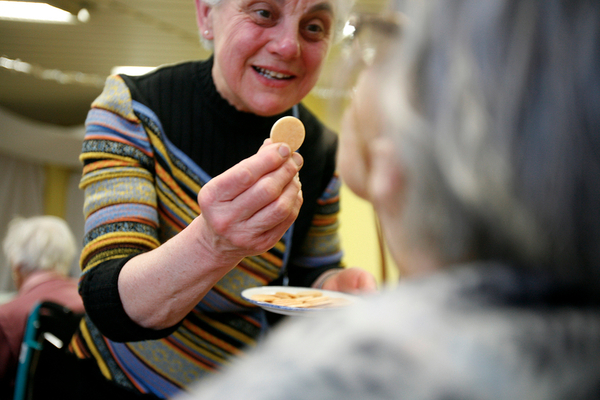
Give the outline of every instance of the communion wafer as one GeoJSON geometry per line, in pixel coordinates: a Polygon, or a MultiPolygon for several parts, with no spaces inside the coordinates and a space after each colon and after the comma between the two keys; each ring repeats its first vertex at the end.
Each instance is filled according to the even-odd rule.
{"type": "Polygon", "coordinates": [[[262,294],[258,294],[253,296],[252,295],[252,299],[256,301],[267,302],[271,302],[280,298],[279,296],[267,294],[260,295],[262,294]]]}
{"type": "Polygon", "coordinates": [[[293,152],[299,149],[303,142],[305,137],[305,129],[303,123],[297,118],[290,116],[285,116],[276,121],[271,130],[270,135],[271,140],[275,143],[283,142],[288,144],[293,152]]]}

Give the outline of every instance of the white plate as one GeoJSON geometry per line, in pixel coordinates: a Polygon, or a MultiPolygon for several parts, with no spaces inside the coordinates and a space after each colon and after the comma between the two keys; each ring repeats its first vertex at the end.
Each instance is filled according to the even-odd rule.
{"type": "Polygon", "coordinates": [[[264,286],[260,287],[245,289],[241,294],[244,299],[270,312],[286,315],[314,315],[321,312],[335,310],[345,306],[317,308],[319,307],[303,308],[291,307],[275,305],[265,302],[256,301],[251,299],[252,296],[260,294],[274,294],[277,292],[285,292],[293,294],[304,291],[319,291],[324,295],[333,298],[342,298],[348,300],[352,303],[360,301],[359,297],[345,293],[304,287],[278,286],[264,286]]]}

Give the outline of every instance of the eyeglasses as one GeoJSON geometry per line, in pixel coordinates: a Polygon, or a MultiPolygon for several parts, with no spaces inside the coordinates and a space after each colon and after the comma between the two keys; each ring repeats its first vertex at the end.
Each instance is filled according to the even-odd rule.
{"type": "Polygon", "coordinates": [[[378,56],[384,55],[392,43],[400,38],[403,24],[403,15],[398,13],[380,14],[362,14],[353,14],[348,21],[344,30],[346,34],[345,38],[358,54],[358,59],[367,66],[371,66],[376,61],[378,56]]]}
{"type": "Polygon", "coordinates": [[[352,97],[356,84],[361,72],[384,61],[394,43],[399,43],[405,22],[403,14],[391,12],[384,14],[375,14],[363,13],[353,14],[349,19],[344,28],[342,41],[335,48],[333,72],[328,74],[326,86],[331,87],[336,95],[333,101],[332,108],[337,115],[345,106],[346,101],[352,97]]]}

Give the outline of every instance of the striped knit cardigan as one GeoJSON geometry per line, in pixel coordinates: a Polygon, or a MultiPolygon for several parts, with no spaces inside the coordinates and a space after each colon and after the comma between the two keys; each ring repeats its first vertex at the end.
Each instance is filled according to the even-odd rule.
{"type": "MultiPolygon", "coordinates": [[[[150,108],[165,91],[147,89],[167,80],[170,87],[180,88],[181,98],[171,95],[174,107],[185,108],[189,99],[203,93],[206,110],[189,109],[216,124],[220,121],[210,107],[228,108],[218,96],[210,77],[212,60],[166,67],[138,81],[128,77],[110,77],[102,94],[93,104],[86,123],[87,129],[81,156],[84,168],[80,186],[85,190],[84,214],[86,219],[80,290],[88,311],[69,347],[78,358],[95,360],[105,378],[122,387],[163,398],[173,396],[193,382],[216,371],[232,357],[240,355],[247,346],[252,346],[268,325],[263,311],[244,301],[240,294],[243,289],[278,282],[287,274],[291,284],[308,286],[324,270],[340,266],[341,254],[337,233],[338,196],[339,182],[334,172],[336,142],[335,135],[323,128],[305,108],[300,107],[300,117],[307,126],[307,144],[300,149],[305,159],[305,166],[301,172],[305,202],[296,223],[271,250],[259,256],[246,258],[216,285],[183,321],[173,328],[157,332],[137,326],[125,314],[118,296],[117,283],[118,273],[129,257],[155,248],[178,233],[201,213],[196,200],[198,191],[212,177],[193,160],[202,158],[176,146],[170,139],[178,137],[168,112],[159,111],[160,117],[150,108]]],[[[269,135],[267,130],[260,138],[248,139],[258,146],[269,135]]],[[[272,119],[266,119],[265,126],[272,125],[272,119]]]]}

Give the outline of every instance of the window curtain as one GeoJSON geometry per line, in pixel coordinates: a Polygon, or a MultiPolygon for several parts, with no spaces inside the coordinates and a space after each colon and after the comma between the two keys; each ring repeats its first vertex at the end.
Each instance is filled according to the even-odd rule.
{"type": "MultiPolygon", "coordinates": [[[[3,241],[6,234],[8,224],[13,217],[17,216],[28,217],[42,214],[44,210],[44,195],[45,173],[43,165],[21,160],[0,152],[0,225],[2,229],[1,236],[3,241]]],[[[3,252],[0,262],[0,291],[9,292],[16,290],[12,277],[10,268],[7,264],[5,256],[3,252]]]]}

